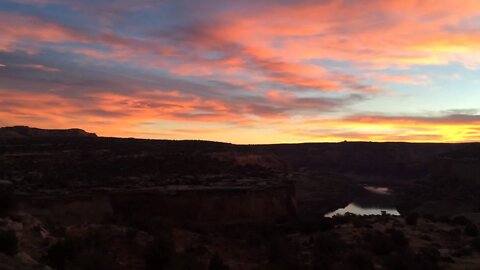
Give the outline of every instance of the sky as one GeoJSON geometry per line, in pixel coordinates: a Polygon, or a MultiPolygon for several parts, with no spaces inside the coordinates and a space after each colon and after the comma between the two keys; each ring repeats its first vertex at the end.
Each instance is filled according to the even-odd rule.
{"type": "Polygon", "coordinates": [[[480,0],[298,0],[219,1],[215,0],[113,0],[0,0],[0,126],[25,125],[43,128],[80,128],[105,136],[172,139],[197,139],[247,144],[354,141],[463,142],[480,141],[480,0]]]}

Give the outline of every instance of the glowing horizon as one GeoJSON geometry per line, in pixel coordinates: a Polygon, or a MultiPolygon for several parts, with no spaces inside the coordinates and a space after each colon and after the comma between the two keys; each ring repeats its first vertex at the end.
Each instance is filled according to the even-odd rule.
{"type": "Polygon", "coordinates": [[[247,144],[356,141],[457,142],[480,142],[480,2],[476,0],[455,1],[411,0],[366,0],[282,1],[262,0],[247,4],[241,1],[186,0],[172,1],[138,0],[95,1],[91,0],[5,0],[0,3],[0,126],[25,125],[43,128],[81,128],[102,136],[172,139],[195,139],[247,144]]]}

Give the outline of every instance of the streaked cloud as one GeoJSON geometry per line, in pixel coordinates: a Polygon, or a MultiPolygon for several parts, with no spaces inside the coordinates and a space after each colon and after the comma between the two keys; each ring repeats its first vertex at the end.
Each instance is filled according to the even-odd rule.
{"type": "Polygon", "coordinates": [[[480,140],[479,122],[480,95],[475,77],[480,65],[480,4],[477,0],[453,1],[413,0],[369,1],[278,1],[262,0],[251,3],[235,1],[166,1],[8,0],[0,3],[0,125],[26,124],[47,127],[84,127],[102,135],[154,137],[212,139],[243,143],[348,140],[466,141],[480,140]]]}
{"type": "Polygon", "coordinates": [[[21,65],[17,65],[20,67],[30,69],[34,69],[46,72],[59,72],[60,70],[56,68],[50,67],[45,66],[40,64],[23,64],[21,65]]]}

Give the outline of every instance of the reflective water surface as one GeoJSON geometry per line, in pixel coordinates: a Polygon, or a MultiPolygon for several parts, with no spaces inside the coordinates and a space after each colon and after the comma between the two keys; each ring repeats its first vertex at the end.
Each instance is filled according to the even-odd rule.
{"type": "Polygon", "coordinates": [[[391,195],[391,191],[388,187],[384,187],[368,186],[364,186],[364,189],[373,193],[375,193],[381,195],[391,195]]]}
{"type": "Polygon", "coordinates": [[[344,208],[340,208],[332,212],[326,214],[325,217],[332,217],[336,215],[344,215],[347,213],[351,213],[357,215],[380,215],[384,214],[395,215],[397,216],[401,214],[394,208],[383,208],[381,207],[367,208],[360,206],[352,202],[344,208]]]}
{"type": "Polygon", "coordinates": [[[347,213],[358,215],[380,215],[384,214],[395,215],[400,215],[395,206],[394,202],[394,198],[392,195],[392,190],[386,187],[364,186],[365,190],[370,191],[362,196],[356,198],[346,206],[338,209],[329,213],[325,214],[325,217],[332,217],[336,215],[344,215],[347,213]]]}

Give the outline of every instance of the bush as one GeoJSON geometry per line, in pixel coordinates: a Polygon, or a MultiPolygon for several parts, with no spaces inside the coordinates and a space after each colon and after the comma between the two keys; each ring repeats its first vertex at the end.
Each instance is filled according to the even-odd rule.
{"type": "Polygon", "coordinates": [[[14,231],[0,231],[0,252],[10,256],[12,256],[16,254],[18,249],[18,240],[14,231]]]}
{"type": "Polygon", "coordinates": [[[464,230],[464,234],[468,236],[472,236],[473,237],[478,236],[478,228],[475,224],[471,223],[470,223],[466,225],[464,230]]]}
{"type": "Polygon", "coordinates": [[[16,202],[12,193],[13,192],[10,192],[5,190],[1,190],[0,193],[0,216],[5,216],[16,206],[16,202]]]}
{"type": "Polygon", "coordinates": [[[346,244],[340,239],[336,235],[329,233],[325,233],[320,235],[315,239],[315,243],[313,253],[313,260],[312,265],[314,270],[324,270],[331,269],[334,263],[336,263],[343,254],[346,248],[346,244]]]}
{"type": "Polygon", "coordinates": [[[451,221],[450,217],[446,216],[441,216],[438,220],[443,223],[451,223],[451,221]]]}
{"type": "Polygon", "coordinates": [[[268,261],[275,264],[295,264],[296,256],[296,248],[285,236],[281,235],[275,235],[270,237],[267,241],[266,250],[268,261]]]}
{"type": "Polygon", "coordinates": [[[228,270],[230,269],[228,265],[226,265],[221,257],[217,254],[217,253],[213,255],[210,260],[208,269],[211,270],[228,270]]]}
{"type": "Polygon", "coordinates": [[[167,269],[171,265],[174,254],[174,244],[171,235],[166,235],[160,234],[155,237],[153,242],[149,246],[146,252],[145,258],[146,266],[146,270],[158,270],[167,269]]]}
{"type": "Polygon", "coordinates": [[[92,233],[84,237],[72,238],[68,238],[53,245],[47,250],[47,254],[39,260],[52,268],[57,270],[74,269],[91,270],[102,269],[106,270],[110,269],[114,269],[114,260],[108,253],[108,244],[103,240],[99,234],[92,233]]]}
{"type": "Polygon", "coordinates": [[[394,229],[389,231],[390,238],[395,245],[396,246],[399,248],[404,248],[408,246],[409,241],[404,234],[403,231],[397,230],[394,229]]]}
{"type": "Polygon", "coordinates": [[[394,248],[393,247],[392,243],[389,238],[386,235],[379,231],[376,231],[372,232],[366,232],[364,235],[364,240],[369,243],[373,252],[377,255],[381,256],[386,255],[392,252],[394,248]]]}
{"type": "Polygon", "coordinates": [[[200,262],[197,258],[197,257],[191,254],[182,253],[175,257],[175,259],[172,265],[169,269],[170,270],[203,270],[206,268],[205,265],[200,262]]]}
{"type": "Polygon", "coordinates": [[[438,263],[440,256],[439,250],[432,249],[426,248],[428,249],[422,249],[419,254],[415,254],[409,251],[397,253],[393,253],[383,258],[383,269],[396,270],[440,270],[438,263]]]}
{"type": "Polygon", "coordinates": [[[47,251],[47,254],[43,257],[42,257],[40,261],[48,265],[54,269],[61,270],[66,269],[67,262],[73,257],[74,251],[74,246],[72,242],[68,240],[58,242],[50,247],[47,251]]]}
{"type": "Polygon", "coordinates": [[[457,225],[465,226],[470,223],[469,219],[468,219],[464,216],[457,216],[453,218],[452,222],[457,225]]]}
{"type": "Polygon", "coordinates": [[[345,269],[356,270],[375,270],[374,264],[373,264],[371,256],[364,252],[356,250],[353,251],[353,252],[349,254],[346,263],[346,267],[344,267],[345,269]]]}
{"type": "Polygon", "coordinates": [[[320,218],[316,218],[308,219],[300,221],[297,225],[298,226],[298,230],[303,233],[308,234],[314,233],[319,231],[324,232],[334,229],[334,224],[331,218],[327,218],[321,217],[320,218]]]}
{"type": "MultiPolygon", "coordinates": [[[[72,263],[74,269],[89,270],[99,270],[97,269],[107,270],[116,269],[115,262],[111,256],[108,256],[107,251],[97,248],[91,249],[83,249],[78,251],[75,255],[73,259],[71,265],[72,263]]],[[[66,268],[69,269],[70,267],[66,268]]]]}
{"type": "Polygon", "coordinates": [[[439,250],[433,247],[426,247],[420,249],[420,256],[425,260],[433,263],[436,264],[440,261],[441,257],[439,250]]]}
{"type": "Polygon", "coordinates": [[[471,244],[472,248],[476,250],[476,251],[480,251],[480,237],[475,237],[475,238],[471,240],[471,244]]]}
{"type": "Polygon", "coordinates": [[[423,217],[428,220],[432,222],[436,222],[437,220],[437,219],[434,215],[430,214],[424,214],[423,217]]]}
{"type": "Polygon", "coordinates": [[[405,219],[406,224],[408,225],[412,225],[412,226],[417,224],[417,222],[419,215],[416,213],[410,213],[405,219]]]}
{"type": "Polygon", "coordinates": [[[412,270],[413,268],[412,266],[413,264],[411,255],[407,253],[394,253],[392,254],[387,256],[383,258],[383,265],[382,269],[397,270],[412,270]]]}
{"type": "Polygon", "coordinates": [[[456,257],[471,256],[473,252],[474,251],[470,248],[468,247],[464,247],[457,249],[452,252],[452,256],[456,257]]]}
{"type": "Polygon", "coordinates": [[[382,256],[387,255],[394,251],[402,251],[407,247],[409,242],[408,238],[404,235],[403,231],[395,229],[389,229],[385,234],[379,231],[367,231],[363,236],[365,241],[370,244],[372,251],[377,255],[382,256]]]}

